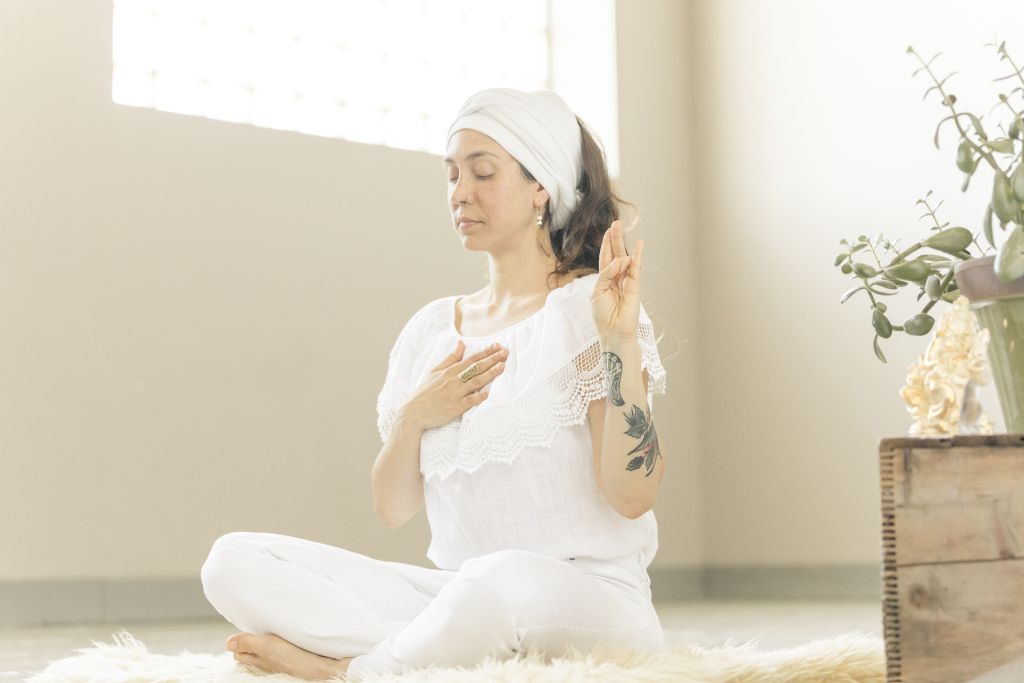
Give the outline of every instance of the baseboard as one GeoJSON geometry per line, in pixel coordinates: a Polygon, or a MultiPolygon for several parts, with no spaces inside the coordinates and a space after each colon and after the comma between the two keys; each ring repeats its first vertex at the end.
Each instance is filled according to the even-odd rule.
{"type": "MultiPolygon", "coordinates": [[[[705,567],[702,599],[728,600],[733,599],[768,600],[882,600],[882,570],[880,564],[861,565],[791,566],[705,567]]],[[[652,597],[654,597],[652,577],[652,597]]]]}
{"type": "MultiPolygon", "coordinates": [[[[219,616],[205,598],[199,578],[134,579],[29,580],[0,582],[0,628],[25,627],[94,622],[105,623],[215,618],[219,616]]],[[[881,600],[881,568],[872,564],[817,567],[709,567],[649,568],[652,584],[652,597],[655,602],[714,599],[783,600],[823,599],[840,600],[881,600]]]]}
{"type": "Polygon", "coordinates": [[[179,619],[217,618],[218,614],[206,599],[200,580],[195,578],[124,579],[61,579],[12,581],[0,582],[0,627],[24,627],[76,623],[110,623],[128,621],[161,621],[179,619]]]}

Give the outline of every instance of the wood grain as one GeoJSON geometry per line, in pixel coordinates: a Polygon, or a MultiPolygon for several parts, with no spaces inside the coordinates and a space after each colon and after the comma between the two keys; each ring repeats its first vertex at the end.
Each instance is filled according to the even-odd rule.
{"type": "Polygon", "coordinates": [[[882,512],[883,614],[887,661],[887,680],[892,683],[1015,680],[1024,657],[1024,434],[930,438],[882,439],[879,443],[882,512]]]}

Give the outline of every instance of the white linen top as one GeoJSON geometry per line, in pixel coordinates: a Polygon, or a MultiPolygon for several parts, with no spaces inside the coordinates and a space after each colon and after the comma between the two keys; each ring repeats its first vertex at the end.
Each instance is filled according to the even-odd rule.
{"type": "MultiPolygon", "coordinates": [[[[435,299],[422,307],[406,322],[390,352],[386,378],[377,400],[378,430],[385,443],[400,408],[462,338],[465,358],[497,341],[510,350],[504,371],[490,383],[490,396],[451,422],[423,432],[420,447],[420,469],[424,477],[425,507],[432,536],[426,556],[439,568],[457,570],[464,560],[501,549],[524,549],[559,558],[621,559],[634,555],[645,570],[658,549],[657,523],[652,509],[632,520],[615,511],[597,485],[587,410],[589,402],[608,396],[608,379],[590,301],[598,275],[593,272],[550,291],[541,310],[497,333],[479,337],[459,334],[455,327],[455,295],[435,299]]],[[[666,375],[659,358],[651,319],[641,303],[638,331],[642,368],[648,371],[648,405],[653,414],[653,394],[666,391],[666,375]]]]}

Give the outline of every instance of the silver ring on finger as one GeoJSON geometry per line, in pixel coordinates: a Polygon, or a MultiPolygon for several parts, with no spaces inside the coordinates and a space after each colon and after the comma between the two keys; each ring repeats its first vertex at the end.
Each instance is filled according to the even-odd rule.
{"type": "Polygon", "coordinates": [[[463,383],[467,382],[475,376],[480,373],[480,368],[478,362],[474,362],[468,367],[460,373],[459,372],[458,377],[463,383]]]}

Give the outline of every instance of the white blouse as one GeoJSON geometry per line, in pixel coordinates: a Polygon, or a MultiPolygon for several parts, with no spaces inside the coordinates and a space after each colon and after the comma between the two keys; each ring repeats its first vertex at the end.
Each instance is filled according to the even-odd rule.
{"type": "MultiPolygon", "coordinates": [[[[454,325],[456,295],[433,300],[417,311],[404,326],[390,352],[386,380],[377,400],[378,430],[385,443],[399,409],[436,366],[463,340],[465,358],[497,341],[509,349],[505,370],[490,383],[490,396],[451,422],[425,431],[420,442],[420,469],[423,474],[425,506],[432,537],[426,556],[439,568],[457,570],[464,560],[501,549],[525,549],[562,559],[578,558],[615,559],[636,555],[642,567],[648,567],[658,548],[657,524],[653,509],[633,520],[616,512],[598,488],[587,411],[589,402],[608,396],[608,374],[603,362],[598,331],[592,317],[590,300],[598,275],[594,272],[551,291],[540,311],[490,336],[459,335],[454,325]]],[[[642,368],[648,371],[648,403],[653,415],[653,394],[666,392],[666,376],[659,357],[651,320],[641,303],[638,331],[642,368]]]]}

